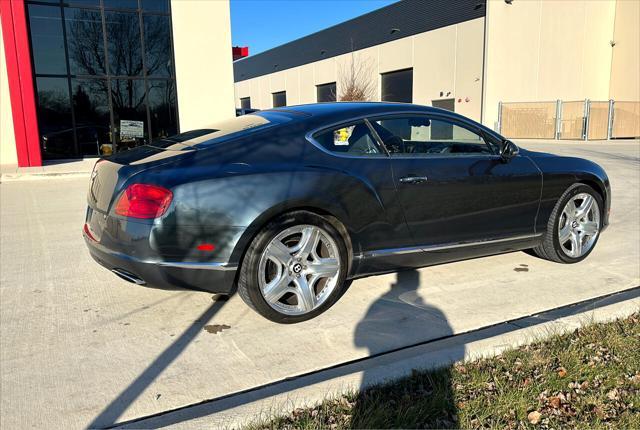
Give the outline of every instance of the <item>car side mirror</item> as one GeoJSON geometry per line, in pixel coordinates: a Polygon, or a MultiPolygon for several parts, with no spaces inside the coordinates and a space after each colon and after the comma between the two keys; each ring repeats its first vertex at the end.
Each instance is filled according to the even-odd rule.
{"type": "Polygon", "coordinates": [[[500,151],[500,157],[504,162],[508,162],[512,158],[519,154],[519,149],[512,141],[508,140],[504,140],[501,146],[500,151]]]}

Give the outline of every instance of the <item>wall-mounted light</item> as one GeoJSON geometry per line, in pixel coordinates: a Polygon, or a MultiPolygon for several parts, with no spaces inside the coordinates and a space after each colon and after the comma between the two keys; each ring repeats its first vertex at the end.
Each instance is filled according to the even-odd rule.
{"type": "Polygon", "coordinates": [[[609,40],[611,41],[609,42],[611,47],[613,47],[617,44],[616,43],[614,40],[609,40]]]}
{"type": "Polygon", "coordinates": [[[512,5],[513,1],[514,0],[504,0],[506,4],[511,5],[512,5]]]}
{"type": "Polygon", "coordinates": [[[390,30],[390,34],[394,34],[400,32],[400,29],[398,28],[393,28],[390,30]]]}
{"type": "Polygon", "coordinates": [[[326,50],[321,50],[320,53],[320,55],[325,55],[326,54],[326,50]]]}

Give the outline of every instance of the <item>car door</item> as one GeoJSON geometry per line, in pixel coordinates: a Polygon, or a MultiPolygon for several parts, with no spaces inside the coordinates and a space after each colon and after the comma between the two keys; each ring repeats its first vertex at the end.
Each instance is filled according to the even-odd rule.
{"type": "Polygon", "coordinates": [[[444,115],[417,115],[413,114],[371,118],[370,122],[391,156],[391,164],[399,200],[402,206],[407,224],[416,244],[425,250],[461,246],[476,242],[514,238],[533,235],[542,182],[541,174],[535,165],[526,157],[516,156],[506,162],[499,156],[499,143],[486,140],[485,134],[472,124],[444,115]]]}
{"type": "Polygon", "coordinates": [[[367,121],[360,119],[335,125],[311,133],[309,139],[322,151],[314,151],[307,156],[305,163],[309,166],[322,166],[322,170],[331,169],[334,173],[322,181],[322,188],[329,188],[338,206],[344,208],[350,219],[348,223],[354,246],[354,259],[360,266],[359,271],[369,273],[381,272],[395,269],[400,266],[409,267],[418,267],[422,264],[418,255],[404,256],[383,251],[415,246],[412,237],[405,221],[402,207],[399,202],[388,153],[383,148],[367,121]]]}

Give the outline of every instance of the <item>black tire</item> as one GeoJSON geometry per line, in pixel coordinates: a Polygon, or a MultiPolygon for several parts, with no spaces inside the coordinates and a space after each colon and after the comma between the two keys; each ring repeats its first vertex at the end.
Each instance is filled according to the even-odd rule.
{"type": "Polygon", "coordinates": [[[585,259],[593,250],[597,244],[600,234],[596,236],[595,241],[589,250],[579,257],[575,258],[566,254],[561,248],[558,232],[558,228],[563,209],[569,200],[578,194],[583,193],[587,193],[591,195],[597,203],[600,212],[598,230],[600,232],[602,228],[603,212],[603,200],[599,193],[589,186],[580,183],[576,183],[567,189],[557,202],[549,218],[546,231],[543,237],[542,243],[537,247],[532,250],[538,257],[555,262],[567,264],[571,264],[579,262],[585,259]]]}
{"type": "Polygon", "coordinates": [[[342,295],[350,283],[346,281],[348,262],[348,252],[342,236],[328,220],[314,213],[306,211],[295,211],[279,216],[267,224],[254,238],[246,252],[240,270],[237,285],[237,292],[247,305],[266,318],[274,322],[287,324],[300,322],[311,319],[322,313],[332,306],[342,295]],[[282,313],[273,308],[265,299],[260,289],[258,277],[260,258],[265,248],[279,233],[288,228],[303,224],[314,225],[322,229],[331,236],[338,248],[340,265],[341,269],[335,288],[322,304],[310,312],[300,315],[290,315],[282,313]]]}

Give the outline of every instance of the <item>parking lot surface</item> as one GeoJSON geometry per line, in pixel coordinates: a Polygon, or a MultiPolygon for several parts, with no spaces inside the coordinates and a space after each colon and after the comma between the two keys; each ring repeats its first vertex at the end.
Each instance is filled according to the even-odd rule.
{"type": "Polygon", "coordinates": [[[161,290],[131,285],[92,262],[80,235],[85,212],[86,176],[0,183],[0,307],[0,390],[1,428],[103,427],[173,409],[420,342],[468,331],[640,285],[640,141],[574,143],[521,141],[523,148],[586,157],[600,163],[610,175],[613,196],[611,224],[588,259],[576,265],[559,265],[519,252],[357,280],[335,306],[316,319],[295,325],[279,325],[265,320],[249,309],[236,295],[225,301],[206,293],[182,290],[161,290]]]}

